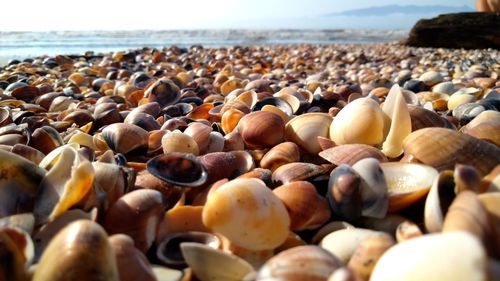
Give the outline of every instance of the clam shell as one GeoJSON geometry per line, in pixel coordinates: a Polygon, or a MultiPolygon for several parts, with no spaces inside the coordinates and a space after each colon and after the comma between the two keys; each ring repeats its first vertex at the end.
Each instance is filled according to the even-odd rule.
{"type": "Polygon", "coordinates": [[[238,124],[237,129],[241,135],[247,147],[258,149],[272,147],[282,142],[284,137],[285,125],[283,119],[279,116],[273,113],[265,111],[257,111],[248,114],[241,118],[238,124]]]}
{"type": "Polygon", "coordinates": [[[355,274],[363,280],[368,280],[376,264],[380,258],[388,249],[392,247],[395,243],[394,239],[389,234],[383,233],[378,233],[364,239],[357,247],[347,265],[349,268],[355,272],[355,274]]]}
{"type": "Polygon", "coordinates": [[[300,159],[300,154],[299,147],[293,142],[285,142],[275,146],[264,155],[260,162],[260,167],[273,171],[282,165],[294,162],[298,162],[300,159]]]}
{"type": "Polygon", "coordinates": [[[294,181],[306,180],[315,176],[319,175],[324,174],[329,171],[329,167],[317,165],[311,163],[299,162],[294,162],[283,165],[279,167],[273,172],[272,177],[272,182],[279,184],[287,184],[294,181]]]}
{"type": "Polygon", "coordinates": [[[158,228],[156,243],[158,244],[166,238],[169,235],[173,233],[190,232],[190,231],[201,232],[211,232],[211,230],[204,225],[202,221],[202,216],[203,206],[196,206],[187,205],[183,206],[176,206],[166,212],[163,219],[158,228]]]}
{"type": "Polygon", "coordinates": [[[292,281],[299,280],[326,281],[328,278],[334,271],[342,266],[342,262],[336,257],[327,251],[317,246],[309,245],[304,246],[300,246],[289,249],[282,252],[272,258],[263,265],[257,274],[256,281],[283,280],[288,280],[292,281]]]}
{"type": "Polygon", "coordinates": [[[374,147],[368,145],[362,144],[346,144],[335,146],[319,152],[319,156],[332,163],[339,166],[343,164],[347,164],[351,166],[360,160],[366,158],[374,158],[382,162],[387,162],[386,156],[379,150],[374,147]]]}
{"type": "Polygon", "coordinates": [[[195,276],[201,281],[218,281],[220,280],[235,281],[243,280],[245,276],[254,272],[253,267],[246,261],[236,256],[223,252],[223,251],[211,248],[202,244],[186,242],[180,245],[182,253],[187,263],[192,270],[195,276]],[[219,269],[224,268],[224,271],[219,269]]]}
{"type": "Polygon", "coordinates": [[[316,203],[319,199],[319,195],[317,192],[315,187],[311,183],[304,181],[297,181],[274,188],[273,192],[284,204],[288,211],[290,218],[290,226],[291,230],[298,230],[306,228],[311,220],[317,212],[323,211],[318,209],[322,208],[316,203]]]}
{"type": "Polygon", "coordinates": [[[208,227],[218,233],[226,237],[233,243],[243,248],[251,250],[264,250],[276,248],[286,240],[290,225],[290,219],[287,211],[281,200],[268,189],[263,182],[257,179],[235,179],[224,184],[210,194],[204,207],[203,212],[203,223],[208,227]]]}
{"type": "Polygon", "coordinates": [[[356,143],[374,145],[382,143],[384,136],[384,121],[387,117],[380,108],[377,102],[370,98],[360,98],[350,103],[339,112],[332,122],[330,128],[330,137],[337,145],[346,144],[351,144],[356,143]]]}
{"type": "Polygon", "coordinates": [[[408,163],[401,163],[391,162],[389,163],[381,163],[380,166],[385,176],[389,194],[389,212],[396,212],[409,206],[421,199],[427,194],[433,182],[438,177],[438,171],[430,166],[420,164],[408,163]]]}
{"type": "Polygon", "coordinates": [[[43,254],[35,270],[32,280],[37,281],[52,280],[56,281],[61,280],[119,280],[117,265],[115,256],[107,235],[103,228],[96,223],[89,221],[81,220],[72,223],[59,232],[52,240],[43,254]]]}
{"type": "Polygon", "coordinates": [[[135,153],[144,154],[147,152],[148,144],[148,139],[149,139],[147,131],[135,125],[131,124],[118,123],[110,125],[103,129],[102,136],[105,141],[110,148],[117,153],[121,153],[125,154],[130,153],[135,153]]]}
{"type": "Polygon", "coordinates": [[[109,242],[115,254],[117,263],[118,272],[120,277],[120,281],[144,280],[147,281],[157,281],[156,277],[146,256],[135,247],[133,241],[129,236],[122,234],[116,234],[109,237],[109,242]]]}
{"type": "Polygon", "coordinates": [[[373,271],[370,280],[375,281],[412,280],[426,280],[430,281],[439,280],[466,280],[470,281],[475,280],[486,280],[486,270],[487,260],[485,251],[479,241],[473,236],[467,233],[461,232],[453,232],[453,233],[425,235],[396,245],[390,249],[380,258],[373,271]]]}
{"type": "Polygon", "coordinates": [[[121,233],[129,235],[134,241],[136,246],[140,251],[145,252],[149,249],[155,239],[158,226],[163,217],[165,207],[164,203],[164,199],[161,193],[155,190],[145,189],[133,191],[122,196],[110,209],[106,215],[103,224],[108,233],[113,234],[121,233]],[[127,218],[125,221],[123,218],[127,218]]]}
{"type": "Polygon", "coordinates": [[[146,89],[144,93],[144,97],[149,102],[155,102],[155,101],[159,103],[162,108],[168,105],[176,103],[180,98],[180,90],[171,79],[163,78],[154,83],[146,89]]]}
{"type": "Polygon", "coordinates": [[[199,160],[206,169],[207,171],[207,183],[213,183],[221,179],[225,178],[232,179],[253,169],[254,165],[252,157],[248,152],[244,151],[232,151],[230,152],[219,152],[209,153],[199,157],[199,160]]]}
{"type": "Polygon", "coordinates": [[[332,117],[323,113],[306,113],[293,118],[285,125],[285,139],[288,141],[292,141],[311,154],[316,154],[322,150],[318,142],[316,141],[317,137],[323,137],[328,138],[330,125],[332,121],[332,117]]]}
{"type": "Polygon", "coordinates": [[[346,229],[342,229],[331,233],[324,237],[320,242],[320,246],[328,251],[339,259],[343,264],[347,264],[351,258],[359,244],[365,239],[371,236],[380,232],[375,231],[367,229],[357,228],[350,228],[346,229]]]}
{"type": "Polygon", "coordinates": [[[458,163],[474,166],[483,176],[492,170],[496,165],[500,164],[500,149],[495,145],[449,129],[439,128],[424,128],[410,134],[405,140],[403,145],[406,157],[411,157],[415,160],[434,167],[439,170],[452,169],[458,163]]]}
{"type": "Polygon", "coordinates": [[[200,151],[198,144],[193,137],[178,130],[173,131],[169,131],[163,136],[161,140],[163,151],[165,154],[170,153],[189,153],[194,155],[198,155],[200,151]]]}

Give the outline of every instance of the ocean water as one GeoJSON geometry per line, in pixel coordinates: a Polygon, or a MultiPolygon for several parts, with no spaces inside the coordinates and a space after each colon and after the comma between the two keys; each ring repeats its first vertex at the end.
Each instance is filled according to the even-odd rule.
{"type": "Polygon", "coordinates": [[[278,30],[168,30],[164,31],[152,30],[124,31],[64,31],[42,32],[0,32],[0,66],[5,64],[10,59],[24,59],[44,55],[67,54],[80,54],[90,50],[96,53],[102,53],[146,47],[159,48],[174,45],[181,47],[188,47],[198,43],[206,47],[221,47],[239,45],[301,44],[335,44],[354,43],[361,44],[391,42],[399,41],[407,35],[408,30],[395,30],[341,29],[312,29],[302,30],[280,29],[278,30]]]}

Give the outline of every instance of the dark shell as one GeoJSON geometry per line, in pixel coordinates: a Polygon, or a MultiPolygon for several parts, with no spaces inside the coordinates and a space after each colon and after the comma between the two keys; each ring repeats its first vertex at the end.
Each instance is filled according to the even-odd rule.
{"type": "Polygon", "coordinates": [[[172,185],[184,187],[196,187],[202,185],[206,182],[208,176],[207,171],[200,161],[192,154],[179,153],[173,152],[171,153],[165,154],[154,157],[147,162],[147,169],[151,174],[172,185]]]}

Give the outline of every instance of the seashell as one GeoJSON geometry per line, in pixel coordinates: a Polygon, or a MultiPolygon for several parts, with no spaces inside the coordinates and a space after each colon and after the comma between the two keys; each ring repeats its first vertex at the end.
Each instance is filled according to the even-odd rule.
{"type": "Polygon", "coordinates": [[[480,190],[480,183],[481,179],[479,173],[474,167],[466,165],[458,164],[455,167],[454,171],[455,193],[458,194],[465,190],[470,190],[479,194],[480,190]]]}
{"type": "Polygon", "coordinates": [[[299,147],[293,142],[284,142],[275,146],[264,155],[260,162],[260,167],[274,171],[279,167],[285,164],[296,162],[300,161],[300,154],[299,147]]]}
{"type": "Polygon", "coordinates": [[[499,134],[500,126],[500,112],[491,110],[487,110],[480,113],[470,122],[465,126],[462,127],[460,131],[465,134],[467,134],[476,138],[488,141],[500,146],[500,132],[499,134]]]}
{"type": "Polygon", "coordinates": [[[224,132],[227,134],[231,132],[237,127],[239,120],[246,114],[241,111],[235,108],[232,108],[224,112],[221,119],[221,126],[224,132]]]}
{"type": "Polygon", "coordinates": [[[252,169],[252,170],[237,177],[235,178],[256,178],[262,180],[266,185],[270,185],[272,184],[271,180],[272,176],[272,171],[268,169],[258,168],[257,168],[252,169]]]}
{"type": "Polygon", "coordinates": [[[332,119],[329,115],[322,113],[306,113],[292,119],[285,125],[285,140],[294,142],[311,154],[316,154],[322,150],[318,142],[316,141],[317,137],[322,137],[329,138],[329,130],[332,119]]]}
{"type": "Polygon", "coordinates": [[[34,212],[38,225],[53,219],[63,213],[83,199],[91,189],[94,176],[94,170],[92,164],[71,145],[65,145],[49,153],[40,163],[40,167],[44,168],[48,170],[44,178],[44,187],[40,190],[35,203],[34,212]]]}
{"type": "Polygon", "coordinates": [[[360,160],[366,158],[374,158],[382,162],[387,162],[386,156],[379,150],[371,146],[363,144],[346,144],[342,145],[339,145],[319,152],[319,156],[332,163],[338,166],[343,164],[347,164],[351,166],[360,160]]]}
{"type": "Polygon", "coordinates": [[[441,82],[445,79],[443,77],[439,72],[435,71],[430,71],[423,73],[419,78],[419,80],[423,82],[428,86],[432,86],[441,82]]]}
{"type": "Polygon", "coordinates": [[[359,279],[352,270],[346,267],[341,267],[332,273],[328,279],[328,281],[359,281],[359,279]]]}
{"type": "Polygon", "coordinates": [[[330,128],[330,137],[337,145],[355,143],[373,145],[382,143],[384,136],[384,121],[386,117],[384,113],[376,102],[369,98],[360,98],[350,103],[339,112],[332,122],[330,128]]]}
{"type": "Polygon", "coordinates": [[[290,225],[290,219],[287,211],[281,200],[268,189],[263,182],[257,179],[235,179],[224,184],[210,194],[204,207],[202,217],[205,225],[216,232],[226,237],[233,243],[242,248],[256,251],[274,249],[283,243],[287,238],[290,225]]]}
{"type": "Polygon", "coordinates": [[[433,86],[432,89],[433,92],[438,93],[446,94],[450,95],[455,92],[455,87],[452,81],[445,81],[445,82],[441,82],[433,86]]]}
{"type": "Polygon", "coordinates": [[[178,205],[173,208],[169,210],[165,213],[163,221],[160,223],[157,234],[156,240],[156,244],[158,244],[165,239],[168,235],[175,233],[188,232],[192,231],[199,232],[205,232],[209,233],[212,231],[204,225],[202,221],[202,216],[203,206],[182,205],[178,205]]]}
{"type": "Polygon", "coordinates": [[[152,84],[145,90],[144,95],[144,99],[148,102],[158,102],[162,108],[168,105],[175,104],[180,98],[180,90],[178,86],[171,80],[167,78],[163,78],[158,80],[152,84]]]}
{"type": "Polygon", "coordinates": [[[311,225],[309,225],[315,214],[319,212],[330,212],[328,208],[325,210],[321,210],[321,205],[314,203],[319,200],[319,195],[317,192],[315,187],[311,183],[304,181],[297,181],[280,186],[273,190],[273,192],[284,204],[290,217],[290,226],[291,230],[299,230],[307,228],[311,225]]]}
{"type": "Polygon", "coordinates": [[[347,265],[357,276],[363,280],[368,280],[377,262],[384,253],[396,243],[390,234],[382,233],[373,234],[360,242],[347,265]]]}
{"type": "Polygon", "coordinates": [[[498,256],[498,251],[500,247],[497,243],[496,232],[493,222],[487,211],[483,206],[474,192],[466,190],[458,194],[449,207],[448,211],[444,220],[442,229],[443,233],[455,231],[465,231],[470,233],[477,237],[483,243],[484,247],[489,254],[498,256]]]}
{"type": "Polygon", "coordinates": [[[357,228],[348,228],[332,232],[324,237],[321,241],[319,246],[325,249],[338,258],[343,264],[347,264],[351,258],[359,244],[365,239],[371,236],[380,232],[375,231],[367,229],[357,228]]]}
{"type": "Polygon", "coordinates": [[[185,242],[180,245],[181,250],[186,262],[192,270],[195,276],[201,281],[209,281],[224,280],[231,281],[244,280],[244,277],[254,272],[253,267],[246,261],[236,256],[224,252],[220,250],[214,249],[199,243],[185,242]],[[220,268],[224,268],[224,270],[220,270],[220,268]]]}
{"type": "Polygon", "coordinates": [[[389,195],[389,212],[397,212],[409,206],[423,198],[428,192],[433,182],[438,176],[438,171],[430,166],[413,163],[408,163],[392,162],[390,163],[381,163],[380,166],[384,174],[387,184],[389,195]]]}
{"type": "Polygon", "coordinates": [[[188,232],[184,232],[172,233],[164,236],[157,248],[156,255],[161,262],[166,265],[175,268],[184,267],[187,265],[182,254],[181,250],[180,245],[184,243],[197,243],[205,245],[212,248],[216,249],[220,248],[221,244],[220,239],[216,236],[212,234],[204,232],[197,232],[192,231],[188,232]]]}
{"type": "Polygon", "coordinates": [[[121,281],[141,280],[152,281],[157,281],[156,277],[145,255],[136,248],[133,241],[129,236],[122,234],[116,234],[109,237],[109,242],[115,254],[119,276],[121,281]]]}
{"type": "Polygon", "coordinates": [[[355,228],[355,227],[348,223],[344,221],[334,221],[328,223],[322,227],[317,232],[313,237],[311,241],[312,244],[319,244],[322,239],[329,234],[335,231],[343,229],[351,228],[355,228]]]}
{"type": "Polygon", "coordinates": [[[0,218],[0,228],[7,227],[20,229],[24,231],[30,235],[32,234],[35,226],[35,218],[33,214],[31,213],[25,213],[21,214],[18,214],[7,216],[0,218]]]}
{"type": "Polygon", "coordinates": [[[447,170],[439,173],[438,177],[434,180],[428,195],[426,199],[424,213],[424,218],[425,226],[428,232],[440,232],[442,229],[444,218],[448,209],[455,197],[455,185],[453,179],[453,171],[447,170]]]}
{"type": "Polygon", "coordinates": [[[118,270],[115,255],[111,246],[108,241],[108,237],[103,228],[96,223],[84,220],[80,220],[70,224],[58,233],[52,240],[43,254],[35,270],[32,281],[52,280],[56,281],[61,280],[119,280],[118,270]]]}
{"type": "Polygon", "coordinates": [[[148,132],[145,130],[133,124],[118,123],[107,126],[103,129],[102,134],[103,139],[112,150],[118,153],[129,154],[146,154],[148,147],[148,132]]]}
{"type": "Polygon", "coordinates": [[[272,181],[277,184],[287,184],[296,181],[306,180],[315,176],[327,173],[330,167],[317,165],[311,163],[299,162],[294,162],[283,165],[279,167],[273,172],[272,177],[272,181]]]}
{"type": "Polygon", "coordinates": [[[147,163],[147,170],[154,176],[173,186],[186,187],[196,187],[203,184],[208,180],[207,171],[201,162],[193,155],[184,153],[172,152],[167,154],[157,156],[151,159],[147,163]]]}
{"type": "Polygon", "coordinates": [[[268,111],[274,113],[278,115],[282,118],[285,123],[285,124],[290,120],[290,116],[288,115],[283,111],[279,108],[273,105],[264,105],[261,110],[262,111],[268,111]]]}
{"type": "Polygon", "coordinates": [[[185,134],[178,130],[169,131],[163,136],[161,140],[163,151],[165,154],[177,152],[175,153],[187,153],[195,155],[199,155],[199,148],[197,143],[192,136],[185,134]]]}
{"type": "Polygon", "coordinates": [[[72,98],[67,96],[56,96],[52,101],[48,110],[50,111],[48,112],[60,112],[66,110],[70,107],[70,105],[74,103],[76,101],[72,98]]]}
{"type": "Polygon", "coordinates": [[[257,79],[248,83],[244,88],[244,90],[253,90],[258,93],[261,92],[265,92],[274,93],[273,89],[270,87],[271,81],[269,80],[261,79],[257,79]]]}
{"type": "Polygon", "coordinates": [[[72,209],[63,213],[57,217],[53,220],[42,226],[38,231],[33,237],[34,244],[35,248],[35,256],[34,261],[38,262],[41,256],[47,247],[49,243],[54,237],[58,233],[64,228],[68,225],[78,220],[95,220],[97,216],[97,210],[94,210],[88,213],[83,211],[79,209],[72,209]]]}
{"type": "Polygon", "coordinates": [[[255,149],[260,149],[274,146],[282,142],[284,137],[285,125],[283,120],[277,115],[273,113],[264,111],[256,111],[243,116],[240,120],[237,127],[238,132],[240,133],[247,147],[255,149]]]}
{"type": "Polygon", "coordinates": [[[439,128],[425,128],[411,133],[405,140],[403,145],[405,153],[405,157],[411,157],[415,160],[434,167],[439,170],[453,169],[456,163],[459,163],[474,166],[480,174],[486,174],[500,163],[500,149],[493,144],[471,137],[449,129],[439,128]]]}
{"type": "Polygon", "coordinates": [[[449,110],[453,110],[457,108],[459,106],[463,104],[475,102],[477,99],[474,95],[466,94],[462,94],[456,93],[452,95],[451,95],[448,101],[448,108],[449,110]]]}
{"type": "Polygon", "coordinates": [[[4,262],[0,265],[0,277],[4,280],[29,280],[25,270],[31,263],[33,255],[33,244],[29,235],[21,229],[6,227],[0,229],[0,246],[2,249],[2,253],[1,257],[4,262]]]}
{"type": "Polygon", "coordinates": [[[232,179],[253,169],[254,165],[252,157],[248,152],[244,151],[232,151],[230,152],[221,152],[209,153],[199,157],[200,161],[207,170],[208,178],[207,183],[212,183],[224,178],[232,179]]]}
{"type": "Polygon", "coordinates": [[[195,142],[196,142],[200,152],[200,154],[205,154],[207,150],[209,142],[210,134],[212,132],[212,128],[211,127],[199,122],[192,122],[194,123],[190,123],[183,133],[192,137],[195,142]]]}
{"type": "Polygon", "coordinates": [[[226,96],[230,93],[235,90],[243,87],[242,81],[240,79],[234,78],[235,79],[230,79],[222,83],[222,84],[220,87],[220,93],[225,96],[226,96]]]}
{"type": "Polygon", "coordinates": [[[318,281],[322,280],[326,281],[333,272],[342,266],[342,262],[336,257],[318,246],[310,245],[299,246],[284,251],[275,256],[265,263],[260,269],[256,277],[256,281],[273,280],[318,280],[318,281]]]}
{"type": "Polygon", "coordinates": [[[284,100],[277,97],[268,97],[258,101],[253,107],[252,110],[254,111],[263,110],[265,106],[273,106],[277,108],[283,112],[288,116],[292,116],[293,114],[293,110],[290,104],[284,100]]]}
{"type": "Polygon", "coordinates": [[[242,102],[248,106],[248,108],[252,108],[258,100],[258,97],[256,92],[254,91],[245,91],[240,94],[233,100],[237,101],[242,102]]]}
{"type": "Polygon", "coordinates": [[[396,238],[398,243],[399,243],[418,237],[422,236],[423,234],[418,225],[412,222],[408,221],[403,221],[405,222],[400,223],[397,228],[396,231],[396,238]]]}
{"type": "Polygon", "coordinates": [[[244,150],[244,143],[240,133],[236,131],[232,131],[224,136],[225,141],[224,142],[224,146],[223,151],[231,151],[244,150]]]}
{"type": "Polygon", "coordinates": [[[151,267],[156,278],[156,280],[161,281],[179,281],[190,280],[191,276],[191,272],[190,270],[186,270],[186,272],[162,266],[156,265],[153,264],[151,267]]]}
{"type": "Polygon", "coordinates": [[[425,235],[396,245],[387,251],[376,264],[371,276],[370,280],[374,281],[385,280],[383,281],[404,280],[426,280],[430,281],[437,280],[486,280],[486,271],[487,259],[485,251],[479,241],[473,236],[467,233],[461,232],[452,232],[454,233],[436,234],[425,235]],[[396,269],[393,265],[398,264],[396,269]]]}
{"type": "Polygon", "coordinates": [[[446,119],[440,116],[436,113],[419,106],[409,106],[408,108],[410,113],[411,123],[412,128],[411,129],[412,132],[423,128],[432,127],[442,127],[452,129],[455,127],[446,119]]]}
{"type": "Polygon", "coordinates": [[[134,241],[137,248],[144,253],[150,248],[155,239],[158,226],[162,219],[165,208],[164,199],[161,193],[155,190],[147,189],[133,191],[122,196],[109,210],[104,220],[103,225],[107,232],[111,234],[122,233],[129,235],[134,241]],[[128,220],[124,220],[125,216],[128,220]]]}
{"type": "Polygon", "coordinates": [[[33,132],[29,141],[28,145],[38,150],[46,155],[56,148],[63,145],[64,143],[59,133],[53,128],[49,126],[44,126],[37,129],[33,132]]]}
{"type": "Polygon", "coordinates": [[[361,186],[361,178],[357,172],[348,165],[342,164],[336,168],[331,172],[328,184],[328,192],[327,197],[334,216],[350,221],[355,221],[361,216],[362,210],[362,202],[360,186],[361,186]]]}
{"type": "Polygon", "coordinates": [[[160,125],[152,116],[146,113],[140,112],[132,112],[126,116],[123,122],[123,123],[128,124],[132,124],[140,127],[147,131],[159,130],[161,126],[160,125]]]}
{"type": "Polygon", "coordinates": [[[220,116],[230,109],[236,109],[244,113],[244,114],[248,114],[251,111],[248,105],[244,102],[239,100],[234,99],[232,100],[225,102],[227,103],[222,104],[220,108],[220,112],[217,112],[215,107],[210,111],[210,115],[215,113],[220,114],[220,116]]]}
{"type": "Polygon", "coordinates": [[[395,214],[388,214],[382,218],[366,217],[362,217],[358,222],[362,227],[367,228],[373,230],[385,232],[393,236],[394,237],[397,229],[400,224],[409,220],[401,215],[395,214]]]}
{"type": "Polygon", "coordinates": [[[94,119],[91,112],[87,110],[76,110],[69,113],[61,120],[74,124],[73,123],[77,125],[78,126],[83,126],[88,123],[94,121],[94,119]]]}
{"type": "Polygon", "coordinates": [[[43,153],[36,149],[26,145],[20,144],[16,144],[12,147],[11,152],[21,156],[29,160],[35,164],[38,165],[42,160],[45,156],[43,153]]]}
{"type": "Polygon", "coordinates": [[[383,172],[378,161],[374,158],[365,158],[355,163],[352,167],[361,177],[361,182],[360,189],[362,201],[362,215],[367,217],[384,218],[387,212],[389,202],[388,199],[388,186],[383,172]]]}
{"type": "Polygon", "coordinates": [[[388,158],[395,158],[399,156],[403,153],[403,146],[402,148],[403,141],[411,132],[411,121],[410,114],[399,85],[395,84],[390,90],[382,109],[391,119],[391,125],[387,136],[382,146],[382,151],[388,158]]]}
{"type": "Polygon", "coordinates": [[[2,107],[1,109],[0,107],[0,127],[2,127],[6,125],[11,124],[13,121],[10,115],[10,113],[8,109],[2,107]]]}

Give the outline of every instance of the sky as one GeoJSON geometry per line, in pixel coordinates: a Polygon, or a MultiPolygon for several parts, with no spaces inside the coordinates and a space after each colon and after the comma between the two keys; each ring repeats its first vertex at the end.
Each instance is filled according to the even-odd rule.
{"type": "Polygon", "coordinates": [[[276,22],[285,19],[306,19],[310,21],[324,14],[340,12],[347,10],[392,4],[440,5],[459,6],[467,5],[474,7],[473,0],[374,0],[351,0],[347,1],[333,0],[177,0],[137,0],[133,1],[117,0],[90,0],[78,1],[56,0],[29,0],[15,1],[2,1],[2,14],[0,18],[0,31],[37,31],[60,30],[129,30],[152,29],[198,29],[221,28],[272,28],[276,22]]]}

